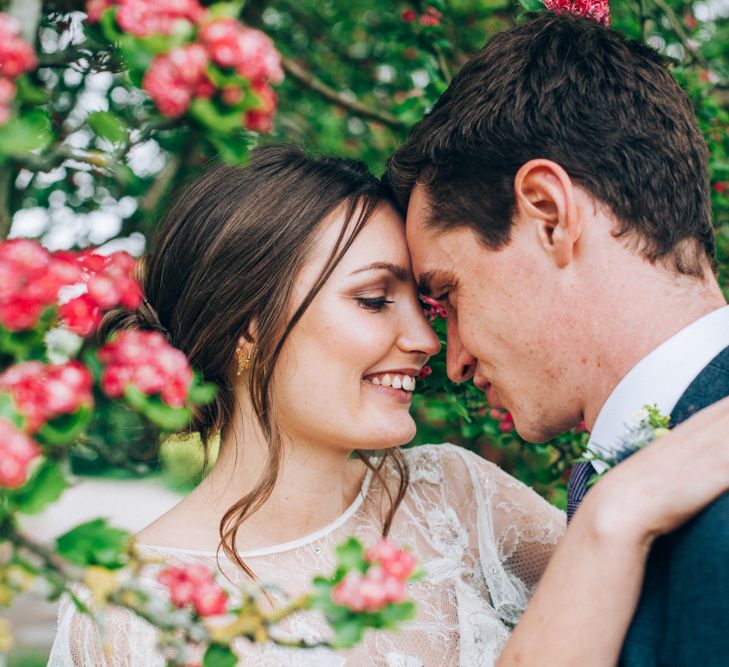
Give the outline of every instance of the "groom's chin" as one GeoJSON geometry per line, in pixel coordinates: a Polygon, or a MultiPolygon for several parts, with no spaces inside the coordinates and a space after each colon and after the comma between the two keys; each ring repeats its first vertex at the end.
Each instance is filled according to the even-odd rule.
{"type": "Polygon", "coordinates": [[[547,443],[566,431],[570,430],[570,426],[564,427],[551,424],[544,422],[538,422],[531,420],[522,420],[512,413],[512,417],[514,420],[514,427],[517,434],[524,440],[530,443],[537,444],[542,444],[547,443]]]}

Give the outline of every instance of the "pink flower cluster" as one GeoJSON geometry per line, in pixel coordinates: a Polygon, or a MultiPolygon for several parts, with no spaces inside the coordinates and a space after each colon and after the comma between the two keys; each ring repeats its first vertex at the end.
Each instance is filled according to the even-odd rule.
{"type": "Polygon", "coordinates": [[[498,425],[499,430],[505,433],[511,433],[514,429],[514,422],[511,413],[505,410],[494,409],[490,409],[489,413],[491,417],[499,422],[498,425]]]}
{"type": "MultiPolygon", "coordinates": [[[[259,98],[258,108],[245,112],[242,123],[250,130],[261,132],[270,131],[277,100],[269,83],[279,83],[284,79],[280,55],[271,39],[260,31],[250,28],[231,18],[221,18],[202,24],[199,31],[199,42],[175,49],[169,53],[157,56],[143,79],[143,87],[151,96],[162,114],[169,117],[178,117],[186,111],[194,98],[211,98],[217,90],[206,74],[209,61],[224,69],[231,69],[250,82],[252,92],[259,98]]],[[[220,90],[222,101],[234,107],[242,98],[242,90],[236,86],[226,85],[220,90]]]]}
{"type": "Polygon", "coordinates": [[[426,296],[422,296],[421,299],[423,303],[428,307],[424,309],[424,313],[427,319],[432,322],[439,317],[446,319],[448,315],[446,308],[433,298],[426,296]]]}
{"type": "Polygon", "coordinates": [[[65,325],[72,331],[82,336],[88,336],[96,330],[101,320],[102,312],[121,304],[127,308],[134,309],[140,305],[143,297],[140,286],[133,277],[136,261],[128,253],[120,251],[105,256],[92,252],[85,251],[76,255],[68,254],[76,259],[82,269],[87,288],[86,292],[59,306],[58,312],[65,325]]]}
{"type": "MultiPolygon", "coordinates": [[[[236,19],[224,18],[209,20],[207,12],[197,0],[89,0],[87,4],[88,19],[91,23],[98,21],[107,9],[115,8],[117,25],[124,31],[141,38],[156,34],[172,34],[178,21],[186,21],[198,28],[198,41],[156,56],[143,78],[142,87],[149,93],[162,115],[172,118],[179,117],[187,111],[194,98],[211,98],[216,92],[216,87],[206,73],[210,62],[223,69],[229,69],[248,80],[259,101],[257,108],[244,113],[242,123],[249,129],[260,132],[270,131],[277,100],[269,84],[281,83],[284,76],[279,53],[271,39],[261,31],[245,26],[236,19]]],[[[227,85],[220,90],[222,101],[231,106],[237,105],[243,97],[240,87],[227,85]]],[[[4,92],[0,86],[0,100],[4,92]]]]}
{"type": "Polygon", "coordinates": [[[35,241],[24,239],[15,239],[0,243],[0,326],[14,332],[28,330],[36,325],[44,309],[57,304],[59,291],[63,287],[85,283],[88,291],[58,307],[59,316],[69,329],[85,337],[95,331],[101,319],[102,310],[121,304],[129,308],[137,308],[142,300],[141,289],[132,276],[136,261],[125,252],[117,252],[105,257],[88,250],[77,253],[59,251],[52,254],[35,241]]]}
{"type": "Polygon", "coordinates": [[[9,488],[17,488],[23,485],[27,480],[29,467],[32,461],[41,454],[37,444],[25,434],[20,431],[9,421],[0,417],[0,487],[9,488]]]}
{"type": "Polygon", "coordinates": [[[195,43],[173,49],[168,53],[155,57],[143,80],[143,87],[150,95],[161,113],[168,117],[179,117],[188,109],[193,98],[210,98],[216,90],[206,73],[209,58],[205,48],[199,44],[195,43]]]}
{"type": "Polygon", "coordinates": [[[611,20],[608,0],[544,0],[544,4],[547,9],[557,14],[571,14],[575,16],[583,16],[592,19],[609,28],[611,20]]]}
{"type": "Polygon", "coordinates": [[[222,587],[215,582],[213,574],[209,569],[201,565],[192,565],[185,568],[172,566],[167,567],[159,573],[158,580],[168,588],[171,600],[175,606],[180,607],[192,606],[200,617],[221,615],[227,611],[227,594],[222,587]]]}
{"type": "Polygon", "coordinates": [[[378,612],[388,604],[404,602],[408,596],[407,581],[417,568],[417,561],[410,552],[399,549],[384,537],[374,546],[366,550],[365,559],[370,565],[365,574],[355,571],[350,572],[332,590],[332,599],[337,605],[344,606],[356,612],[378,612]]]}
{"type": "Polygon", "coordinates": [[[89,22],[93,23],[99,21],[103,12],[112,7],[117,6],[116,21],[123,30],[138,37],[145,37],[155,34],[169,35],[174,32],[177,21],[185,21],[195,24],[205,16],[205,10],[197,0],[89,0],[87,4],[87,13],[89,22]]]}
{"type": "Polygon", "coordinates": [[[21,37],[21,25],[17,20],[5,13],[0,12],[0,125],[5,123],[10,117],[10,103],[14,97],[16,89],[14,81],[20,75],[36,67],[37,61],[33,47],[21,37]]]}
{"type": "Polygon", "coordinates": [[[131,330],[122,332],[99,350],[98,357],[105,366],[101,379],[101,388],[111,398],[121,397],[129,384],[148,396],[160,394],[163,401],[173,407],[182,407],[186,403],[193,380],[193,372],[184,353],[170,345],[161,333],[147,331],[131,330]]]}
{"type": "Polygon", "coordinates": [[[420,15],[413,9],[408,9],[403,11],[401,17],[404,22],[411,23],[417,21],[423,26],[430,26],[432,27],[440,25],[442,18],[442,13],[434,7],[430,6],[420,15]]]}
{"type": "Polygon", "coordinates": [[[34,327],[44,309],[55,304],[61,287],[79,282],[82,278],[82,268],[72,259],[61,254],[53,255],[35,241],[24,239],[15,239],[0,243],[0,325],[13,332],[23,331],[34,327]]]}
{"type": "Polygon", "coordinates": [[[17,411],[25,417],[25,431],[31,434],[36,432],[47,422],[60,415],[74,413],[82,406],[91,406],[93,402],[92,390],[93,380],[90,372],[79,362],[74,360],[61,365],[47,365],[37,361],[23,362],[10,367],[0,375],[0,389],[12,395],[17,411]]]}

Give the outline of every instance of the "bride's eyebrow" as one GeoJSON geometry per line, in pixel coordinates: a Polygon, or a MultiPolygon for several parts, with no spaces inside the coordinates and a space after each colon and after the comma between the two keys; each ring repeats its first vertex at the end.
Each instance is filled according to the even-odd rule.
{"type": "Polygon", "coordinates": [[[362,272],[374,270],[385,270],[392,274],[399,282],[406,282],[410,280],[410,271],[405,267],[387,262],[376,262],[352,271],[351,275],[357,274],[362,272]]]}

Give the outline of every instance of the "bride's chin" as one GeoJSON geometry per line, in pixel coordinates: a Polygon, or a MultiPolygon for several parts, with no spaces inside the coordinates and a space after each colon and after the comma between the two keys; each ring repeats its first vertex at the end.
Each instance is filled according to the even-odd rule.
{"type": "Polygon", "coordinates": [[[369,450],[386,449],[405,445],[411,442],[415,436],[417,428],[415,423],[411,417],[407,414],[407,420],[403,419],[401,423],[396,425],[391,422],[386,426],[378,431],[377,436],[361,444],[358,448],[369,450]]]}

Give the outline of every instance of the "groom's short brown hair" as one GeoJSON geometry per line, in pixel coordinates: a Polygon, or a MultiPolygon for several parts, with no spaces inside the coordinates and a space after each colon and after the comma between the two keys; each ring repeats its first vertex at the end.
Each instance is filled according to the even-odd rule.
{"type": "Polygon", "coordinates": [[[513,181],[518,168],[532,158],[547,158],[560,164],[575,182],[610,209],[618,221],[617,233],[637,242],[642,253],[649,261],[665,260],[682,274],[702,276],[708,259],[713,263],[715,246],[711,220],[707,152],[688,97],[675,81],[661,56],[643,44],[631,40],[588,19],[550,15],[533,19],[492,38],[485,47],[467,62],[429,114],[414,127],[407,142],[390,159],[387,177],[404,209],[415,184],[424,183],[430,199],[432,224],[441,228],[472,226],[489,247],[499,249],[508,243],[515,204],[513,181]]]}

